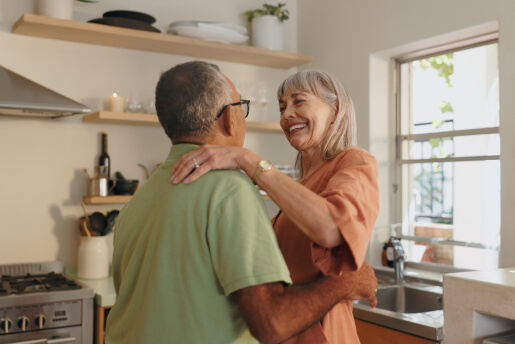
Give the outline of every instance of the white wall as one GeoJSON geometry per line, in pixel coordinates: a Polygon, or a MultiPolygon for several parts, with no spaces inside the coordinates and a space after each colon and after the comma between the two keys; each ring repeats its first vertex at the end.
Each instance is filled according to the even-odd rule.
{"type": "Polygon", "coordinates": [[[437,36],[494,21],[499,23],[500,98],[501,154],[501,230],[502,234],[500,266],[515,266],[515,250],[510,248],[515,241],[515,232],[511,229],[515,219],[515,214],[510,207],[515,201],[515,185],[511,177],[515,172],[514,136],[510,134],[515,128],[515,99],[512,95],[515,85],[515,2],[504,0],[436,0],[429,2],[402,0],[347,0],[326,0],[322,6],[316,1],[300,0],[298,6],[299,13],[298,22],[298,47],[300,51],[314,56],[313,68],[323,69],[334,74],[345,84],[354,100],[358,115],[358,129],[360,145],[368,149],[378,158],[380,169],[381,213],[377,221],[367,259],[374,264],[380,264],[381,241],[386,240],[389,234],[389,225],[392,221],[391,179],[393,152],[390,147],[393,142],[392,131],[393,109],[391,93],[392,79],[388,71],[391,66],[390,57],[409,48],[413,49],[419,41],[433,38],[437,36]]]}
{"type": "MultiPolygon", "coordinates": [[[[92,173],[100,150],[100,131],[107,131],[109,136],[109,152],[112,163],[112,172],[121,171],[127,178],[144,180],[144,174],[138,163],[153,166],[166,158],[170,144],[161,128],[83,123],[81,116],[50,120],[0,116],[0,264],[40,261],[63,260],[67,266],[75,266],[79,235],[77,219],[82,215],[80,200],[86,193],[86,182],[81,169],[86,168],[92,173]]],[[[134,95],[144,99],[151,99],[159,74],[174,65],[193,58],[22,36],[9,33],[12,25],[24,13],[34,13],[34,0],[0,0],[0,65],[5,67],[90,107],[95,111],[105,109],[105,99],[114,92],[124,95],[134,95]]],[[[199,20],[228,22],[245,25],[244,10],[260,7],[261,3],[249,0],[206,0],[172,1],[160,0],[144,1],[133,0],[103,1],[94,4],[74,3],[74,20],[85,21],[100,17],[104,11],[119,9],[141,11],[156,16],[157,22],[153,25],[164,32],[169,23],[179,20],[199,20]]],[[[235,83],[266,82],[267,97],[270,101],[268,109],[251,108],[250,120],[278,120],[278,108],[275,98],[275,90],[280,81],[295,71],[250,66],[241,64],[214,61],[235,83]]],[[[296,155],[281,134],[266,134],[248,133],[245,146],[268,158],[277,164],[293,164],[296,155]]],[[[296,0],[285,1],[293,16],[285,25],[285,50],[296,51],[296,0]]],[[[87,205],[88,211],[107,211],[123,205],[87,205]]]]}

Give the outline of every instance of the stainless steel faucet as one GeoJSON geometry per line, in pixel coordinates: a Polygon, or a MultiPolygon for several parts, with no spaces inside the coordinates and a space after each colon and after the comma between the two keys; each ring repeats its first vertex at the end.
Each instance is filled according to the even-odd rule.
{"type": "Polygon", "coordinates": [[[394,273],[395,283],[398,284],[403,284],[404,282],[404,272],[405,254],[404,250],[400,241],[400,239],[394,239],[393,241],[394,255],[394,273]]]}

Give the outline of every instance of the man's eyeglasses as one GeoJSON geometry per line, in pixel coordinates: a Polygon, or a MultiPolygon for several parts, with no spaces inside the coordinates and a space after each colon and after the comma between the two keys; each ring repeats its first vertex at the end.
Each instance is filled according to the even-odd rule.
{"type": "Polygon", "coordinates": [[[243,111],[245,114],[245,118],[247,118],[249,114],[250,102],[250,100],[240,100],[240,101],[235,103],[229,104],[224,106],[216,117],[215,120],[218,120],[221,116],[224,110],[229,106],[234,106],[241,105],[241,107],[243,111]]]}

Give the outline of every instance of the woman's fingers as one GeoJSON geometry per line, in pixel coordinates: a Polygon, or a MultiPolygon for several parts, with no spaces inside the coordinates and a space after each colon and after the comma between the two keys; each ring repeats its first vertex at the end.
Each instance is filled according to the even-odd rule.
{"type": "Polygon", "coordinates": [[[371,308],[375,308],[377,305],[377,299],[378,298],[375,297],[371,298],[367,300],[366,300],[369,304],[371,308]]]}
{"type": "Polygon", "coordinates": [[[174,167],[172,174],[171,183],[177,184],[183,181],[191,172],[195,170],[197,165],[200,166],[199,158],[196,157],[190,153],[184,155],[174,167]]]}
{"type": "Polygon", "coordinates": [[[209,163],[207,162],[199,165],[199,167],[194,169],[184,180],[183,183],[188,184],[193,182],[212,169],[209,163]]]}
{"type": "Polygon", "coordinates": [[[184,155],[173,168],[171,182],[175,184],[183,182],[187,184],[192,182],[211,170],[222,169],[234,169],[238,168],[237,163],[235,160],[236,154],[230,154],[235,152],[235,147],[205,145],[184,155]]]}

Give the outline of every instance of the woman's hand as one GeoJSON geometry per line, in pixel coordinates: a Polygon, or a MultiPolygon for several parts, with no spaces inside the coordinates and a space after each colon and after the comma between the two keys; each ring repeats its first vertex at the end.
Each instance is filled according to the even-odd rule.
{"type": "Polygon", "coordinates": [[[247,150],[239,147],[229,146],[218,146],[206,144],[194,150],[183,155],[179,161],[174,167],[172,174],[171,183],[176,184],[183,182],[187,184],[191,183],[209,171],[222,169],[229,170],[237,170],[242,169],[241,163],[241,159],[247,150]]]}

